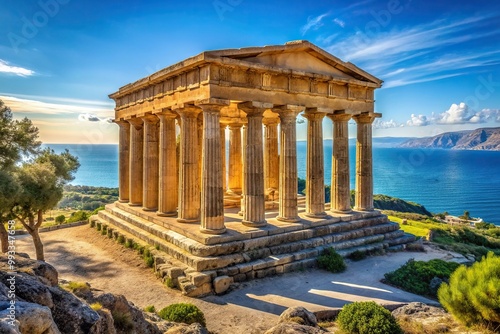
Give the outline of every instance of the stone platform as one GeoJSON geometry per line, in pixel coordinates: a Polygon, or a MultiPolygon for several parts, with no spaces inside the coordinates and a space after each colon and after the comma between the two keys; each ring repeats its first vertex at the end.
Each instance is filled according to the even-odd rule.
{"type": "Polygon", "coordinates": [[[315,266],[317,257],[325,247],[334,247],[341,255],[346,256],[357,250],[372,251],[387,249],[401,249],[405,243],[414,241],[414,236],[405,234],[396,223],[390,222],[386,216],[377,211],[363,212],[354,212],[342,215],[331,214],[321,219],[305,217],[303,205],[299,207],[300,222],[290,223],[279,221],[275,218],[278,213],[276,209],[266,210],[267,226],[259,228],[245,226],[241,223],[242,217],[238,215],[239,208],[225,208],[225,225],[228,231],[221,235],[209,235],[201,233],[199,223],[190,224],[180,223],[173,217],[159,217],[153,212],[144,211],[140,208],[117,202],[109,205],[96,216],[91,217],[91,221],[107,226],[108,231],[145,242],[159,250],[154,253],[156,270],[159,276],[180,288],[185,295],[194,296],[224,292],[232,282],[240,282],[315,266]]]}

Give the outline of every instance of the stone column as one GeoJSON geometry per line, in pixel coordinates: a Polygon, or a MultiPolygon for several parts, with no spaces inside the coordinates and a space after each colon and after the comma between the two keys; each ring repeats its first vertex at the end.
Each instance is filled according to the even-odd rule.
{"type": "Polygon", "coordinates": [[[209,234],[223,234],[226,230],[224,223],[224,198],[222,174],[223,174],[221,151],[220,111],[222,107],[230,103],[225,104],[197,104],[203,111],[203,134],[202,157],[202,177],[201,200],[201,232],[209,234]]]}
{"type": "MultiPolygon", "coordinates": [[[[201,183],[202,177],[202,154],[203,134],[203,116],[201,113],[198,117],[197,122],[197,131],[198,145],[199,165],[198,163],[199,171],[199,179],[201,183]]],[[[201,184],[200,182],[200,186],[201,188],[201,184]]]]}
{"type": "Polygon", "coordinates": [[[130,188],[129,186],[130,178],[129,174],[130,148],[130,123],[126,121],[115,121],[115,123],[119,125],[120,129],[119,134],[119,202],[125,203],[129,201],[130,188]]]}
{"type": "Polygon", "coordinates": [[[372,164],[372,123],[376,116],[372,113],[364,113],[353,117],[357,124],[356,158],[356,185],[355,206],[355,210],[362,211],[371,211],[374,209],[373,204],[373,187],[372,164]]]}
{"type": "Polygon", "coordinates": [[[257,227],[266,225],[265,214],[264,179],[263,152],[263,139],[262,122],[263,114],[266,109],[272,108],[272,104],[255,102],[238,103],[238,107],[246,113],[248,122],[247,127],[247,133],[245,143],[245,153],[243,165],[244,171],[244,182],[243,191],[244,208],[242,224],[249,226],[257,227]]]}
{"type": "Polygon", "coordinates": [[[288,105],[272,110],[280,115],[280,170],[279,175],[280,179],[279,190],[279,214],[277,219],[281,221],[292,222],[296,222],[300,220],[298,216],[297,199],[298,186],[297,171],[296,136],[296,116],[305,109],[303,107],[288,105]]]}
{"type": "MultiPolygon", "coordinates": [[[[242,128],[243,146],[242,144],[241,149],[242,155],[240,161],[242,179],[244,174],[243,170],[244,162],[246,155],[247,130],[247,123],[243,124],[242,128]]],[[[245,199],[243,195],[240,201],[240,210],[237,215],[243,216],[245,211],[245,199]]],[[[245,192],[245,184],[246,183],[242,182],[242,194],[246,193],[245,192]]]]}
{"type": "Polygon", "coordinates": [[[306,216],[316,218],[324,217],[326,215],[324,209],[325,204],[324,177],[324,162],[322,121],[326,113],[318,112],[317,108],[308,108],[303,115],[308,121],[307,134],[307,156],[306,179],[306,216]]]}
{"type": "Polygon", "coordinates": [[[229,143],[229,169],[228,192],[229,194],[240,195],[242,192],[242,156],[241,133],[241,129],[243,124],[237,123],[233,123],[229,125],[230,134],[229,143]]]}
{"type": "Polygon", "coordinates": [[[180,127],[181,129],[180,133],[181,137],[180,142],[180,158],[178,206],[178,221],[183,223],[198,222],[200,217],[200,182],[199,178],[200,174],[199,163],[198,130],[198,115],[202,109],[191,106],[186,106],[175,110],[181,117],[180,127]]]}
{"type": "Polygon", "coordinates": [[[343,113],[339,113],[327,116],[333,121],[333,135],[332,168],[331,191],[331,211],[335,213],[347,213],[351,212],[350,196],[350,177],[349,154],[348,122],[351,117],[351,115],[343,113]]]}
{"type": "Polygon", "coordinates": [[[279,164],[278,141],[278,130],[279,118],[263,118],[264,130],[264,174],[265,184],[264,186],[266,195],[268,200],[277,200],[279,197],[278,188],[279,190],[279,164]]]}
{"type": "Polygon", "coordinates": [[[162,112],[157,115],[160,121],[159,154],[159,189],[158,210],[157,215],[162,216],[173,216],[177,215],[178,196],[178,186],[177,169],[178,167],[176,149],[176,136],[175,119],[177,115],[169,112],[162,112]]]}
{"type": "Polygon", "coordinates": [[[143,129],[142,120],[139,118],[133,118],[127,121],[130,123],[130,156],[129,188],[130,192],[129,197],[129,206],[142,206],[143,184],[143,129]]]}
{"type": "Polygon", "coordinates": [[[158,207],[158,197],[159,175],[159,157],[158,126],[159,118],[153,115],[147,115],[142,117],[144,126],[143,155],[143,211],[156,211],[158,207]]]}
{"type": "Polygon", "coordinates": [[[225,141],[226,135],[226,124],[221,123],[220,126],[220,147],[221,151],[222,171],[222,185],[224,193],[225,193],[227,188],[227,184],[226,155],[226,139],[225,141]]]}

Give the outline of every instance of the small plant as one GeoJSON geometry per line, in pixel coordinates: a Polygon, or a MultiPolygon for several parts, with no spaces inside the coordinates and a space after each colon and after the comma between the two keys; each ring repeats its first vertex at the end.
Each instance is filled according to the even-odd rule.
{"type": "Polygon", "coordinates": [[[160,245],[159,244],[155,244],[155,248],[156,250],[160,250],[160,245]]]}
{"type": "Polygon", "coordinates": [[[357,302],[344,306],[338,315],[337,322],[340,328],[345,332],[349,334],[402,334],[402,331],[396,320],[389,311],[374,302],[357,302]]]}
{"type": "Polygon", "coordinates": [[[82,293],[86,293],[90,291],[90,287],[87,283],[83,282],[77,282],[71,281],[66,284],[62,287],[76,294],[82,293]]]}
{"type": "Polygon", "coordinates": [[[173,279],[169,277],[168,276],[165,280],[165,285],[170,288],[172,289],[176,287],[175,283],[173,279]]]}
{"type": "Polygon", "coordinates": [[[203,312],[199,308],[192,304],[186,303],[176,303],[168,306],[159,311],[158,314],[164,320],[182,323],[190,324],[194,323],[198,323],[205,327],[206,323],[205,318],[203,312]]]}
{"type": "Polygon", "coordinates": [[[111,313],[114,321],[114,325],[117,330],[122,332],[129,333],[134,329],[134,324],[129,313],[127,313],[119,311],[115,311],[111,313]]]}
{"type": "Polygon", "coordinates": [[[93,310],[97,312],[97,311],[101,310],[103,306],[102,305],[101,303],[97,302],[90,304],[90,306],[92,309],[93,310]]]}
{"type": "Polygon", "coordinates": [[[325,269],[333,273],[337,273],[345,271],[346,267],[344,260],[341,255],[340,255],[332,248],[326,248],[318,258],[318,264],[320,268],[325,269]]]}
{"type": "Polygon", "coordinates": [[[106,225],[102,225],[101,234],[103,235],[107,235],[107,227],[106,225]]]}
{"type": "Polygon", "coordinates": [[[120,244],[124,244],[125,242],[125,237],[123,235],[119,235],[117,239],[117,242],[120,244]]]}
{"type": "Polygon", "coordinates": [[[64,215],[59,215],[55,217],[55,222],[58,224],[62,224],[64,223],[66,219],[64,215]]]}
{"type": "Polygon", "coordinates": [[[354,261],[358,261],[362,260],[366,258],[367,254],[365,251],[356,250],[348,256],[348,258],[354,261]]]}
{"type": "Polygon", "coordinates": [[[124,246],[128,248],[132,248],[134,247],[134,243],[135,243],[133,239],[129,238],[127,238],[127,239],[124,245],[126,245],[124,246]]]}
{"type": "Polygon", "coordinates": [[[95,228],[96,226],[96,220],[91,220],[90,223],[90,228],[95,228]]]}
{"type": "Polygon", "coordinates": [[[101,231],[102,223],[100,222],[96,222],[96,229],[97,231],[101,231]]]}
{"type": "Polygon", "coordinates": [[[153,305],[149,305],[145,307],[144,310],[146,312],[151,313],[155,313],[156,311],[155,306],[153,305]]]}
{"type": "Polygon", "coordinates": [[[482,325],[487,327],[496,331],[500,330],[500,307],[498,295],[500,297],[500,257],[490,252],[481,261],[475,263],[470,267],[461,266],[451,275],[449,284],[443,283],[438,290],[438,298],[440,303],[458,320],[467,326],[476,325],[482,325]]]}
{"type": "Polygon", "coordinates": [[[148,256],[146,256],[144,257],[144,261],[147,266],[151,268],[154,266],[154,259],[152,255],[148,256]]]}

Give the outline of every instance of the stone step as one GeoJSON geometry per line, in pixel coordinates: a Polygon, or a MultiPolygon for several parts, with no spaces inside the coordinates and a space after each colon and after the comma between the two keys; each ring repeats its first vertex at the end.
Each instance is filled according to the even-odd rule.
{"type": "Polygon", "coordinates": [[[398,245],[401,245],[413,242],[417,239],[416,238],[414,235],[408,233],[404,233],[404,235],[396,237],[397,238],[388,239],[387,242],[390,247],[398,245]]]}

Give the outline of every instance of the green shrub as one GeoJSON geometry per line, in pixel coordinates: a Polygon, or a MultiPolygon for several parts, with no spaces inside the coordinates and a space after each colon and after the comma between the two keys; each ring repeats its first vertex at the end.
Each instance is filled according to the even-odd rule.
{"type": "Polygon", "coordinates": [[[154,305],[149,305],[145,307],[144,310],[146,312],[151,313],[155,313],[156,311],[156,309],[154,305]]]}
{"type": "Polygon", "coordinates": [[[67,221],[69,223],[82,221],[86,221],[89,217],[88,213],[85,211],[80,210],[72,213],[71,214],[67,221]]]}
{"type": "Polygon", "coordinates": [[[170,288],[172,289],[176,287],[174,280],[172,278],[168,277],[165,280],[165,285],[170,288]]]}
{"type": "Polygon", "coordinates": [[[124,244],[125,242],[125,237],[123,235],[119,235],[117,239],[117,242],[120,244],[124,244]]]}
{"type": "Polygon", "coordinates": [[[500,329],[500,258],[491,252],[479,262],[474,263],[471,267],[460,266],[451,276],[449,284],[442,284],[438,291],[438,298],[440,302],[454,317],[467,326],[474,325],[485,325],[490,328],[500,329]]]}
{"type": "Polygon", "coordinates": [[[389,311],[374,302],[370,301],[371,302],[357,302],[344,306],[338,315],[337,322],[340,328],[345,332],[349,334],[401,334],[403,333],[396,320],[389,311]]]}
{"type": "Polygon", "coordinates": [[[115,311],[111,313],[114,321],[114,325],[118,333],[119,332],[130,333],[132,332],[134,328],[134,324],[132,320],[131,315],[128,313],[123,312],[119,311],[115,311]]]}
{"type": "Polygon", "coordinates": [[[131,238],[127,238],[127,239],[124,245],[126,245],[124,246],[128,248],[132,248],[134,247],[134,243],[135,243],[133,239],[131,238]]]}
{"type": "Polygon", "coordinates": [[[325,269],[333,273],[337,273],[345,271],[346,267],[344,260],[341,255],[340,255],[332,248],[326,248],[318,258],[318,266],[323,269],[325,269]]]}
{"type": "Polygon", "coordinates": [[[55,222],[59,224],[61,224],[65,222],[66,217],[63,215],[59,215],[55,217],[55,222]]]}
{"type": "Polygon", "coordinates": [[[354,261],[359,261],[366,258],[367,254],[365,251],[356,250],[356,251],[352,253],[347,257],[350,259],[354,261]]]}
{"type": "Polygon", "coordinates": [[[206,325],[205,318],[203,312],[199,308],[192,304],[186,303],[176,303],[168,306],[159,311],[158,314],[164,320],[187,324],[198,323],[205,327],[206,325]]]}
{"type": "Polygon", "coordinates": [[[98,212],[105,209],[105,207],[103,206],[99,206],[99,207],[92,211],[90,215],[94,215],[98,214],[98,212]]]}
{"type": "Polygon", "coordinates": [[[407,291],[421,295],[435,296],[435,290],[431,289],[430,284],[432,279],[437,277],[445,282],[460,265],[454,262],[447,262],[439,259],[435,259],[428,261],[415,261],[411,258],[408,262],[395,271],[384,274],[387,282],[400,288],[407,291]]]}
{"type": "Polygon", "coordinates": [[[107,235],[107,227],[106,225],[102,225],[101,234],[103,235],[107,235]]]}
{"type": "Polygon", "coordinates": [[[151,268],[154,266],[154,259],[152,255],[148,256],[144,256],[144,261],[147,266],[151,268]]]}

